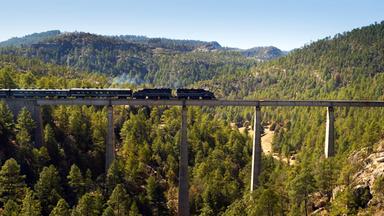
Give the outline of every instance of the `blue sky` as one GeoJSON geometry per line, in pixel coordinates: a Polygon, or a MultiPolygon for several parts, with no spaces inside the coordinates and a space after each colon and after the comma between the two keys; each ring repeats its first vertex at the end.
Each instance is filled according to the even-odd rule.
{"type": "Polygon", "coordinates": [[[384,20],[384,0],[378,0],[254,0],[153,0],[49,0],[0,0],[0,42],[14,36],[21,36],[32,33],[56,29],[66,31],[82,31],[110,35],[130,34],[181,39],[193,39],[211,41],[217,41],[224,46],[244,48],[259,46],[273,45],[285,50],[301,47],[305,44],[325,37],[384,20]]]}

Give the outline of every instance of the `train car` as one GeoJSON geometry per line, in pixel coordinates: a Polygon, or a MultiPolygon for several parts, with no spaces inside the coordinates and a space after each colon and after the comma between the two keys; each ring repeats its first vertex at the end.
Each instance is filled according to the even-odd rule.
{"type": "Polygon", "coordinates": [[[158,88],[154,89],[142,89],[137,91],[133,93],[133,98],[138,99],[170,99],[172,96],[172,90],[169,88],[158,88]]]}
{"type": "Polygon", "coordinates": [[[202,99],[208,100],[209,99],[215,99],[214,93],[204,89],[177,89],[176,91],[176,95],[178,99],[193,99],[197,100],[202,99]]]}
{"type": "Polygon", "coordinates": [[[9,95],[10,97],[19,98],[64,98],[68,96],[69,92],[68,90],[56,89],[10,89],[9,95]]]}
{"type": "Polygon", "coordinates": [[[5,98],[9,97],[9,95],[10,89],[0,89],[0,98],[5,98]]]}
{"type": "Polygon", "coordinates": [[[71,89],[70,90],[70,96],[73,97],[79,98],[90,97],[111,98],[117,97],[118,98],[131,98],[132,96],[132,90],[128,89],[113,89],[85,88],[73,88],[71,89]]]}

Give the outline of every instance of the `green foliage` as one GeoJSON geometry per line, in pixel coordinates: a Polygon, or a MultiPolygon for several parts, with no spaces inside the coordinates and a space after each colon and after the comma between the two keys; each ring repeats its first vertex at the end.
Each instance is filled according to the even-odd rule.
{"type": "Polygon", "coordinates": [[[378,177],[375,181],[373,187],[373,191],[375,191],[375,195],[379,198],[383,199],[384,197],[384,175],[382,175],[378,177]]]}
{"type": "Polygon", "coordinates": [[[69,216],[70,214],[70,209],[68,204],[64,199],[60,199],[57,203],[57,204],[53,209],[49,215],[50,216],[69,216]]]}
{"type": "Polygon", "coordinates": [[[301,206],[304,201],[304,203],[303,207],[305,215],[308,215],[307,211],[308,205],[307,205],[309,197],[310,194],[315,191],[315,182],[316,184],[314,177],[311,172],[308,168],[305,168],[301,170],[296,175],[290,182],[289,189],[289,193],[294,204],[298,205],[296,206],[301,206]]]}
{"type": "Polygon", "coordinates": [[[61,156],[60,153],[59,144],[55,137],[55,134],[53,129],[51,125],[47,124],[44,129],[43,135],[44,135],[43,141],[44,139],[44,145],[46,148],[53,164],[58,165],[60,161],[61,156]]]}
{"type": "Polygon", "coordinates": [[[67,177],[68,181],[68,185],[72,188],[73,191],[76,195],[77,199],[81,197],[84,193],[85,191],[85,187],[84,179],[82,175],[81,170],[75,165],[77,164],[73,164],[70,169],[70,171],[67,177]]]}
{"type": "Polygon", "coordinates": [[[52,31],[48,31],[39,33],[35,33],[21,37],[14,37],[5,41],[1,42],[0,43],[0,47],[5,47],[10,46],[15,47],[19,47],[23,45],[29,45],[40,42],[55,36],[59,35],[61,32],[58,30],[50,30],[52,31]]]}
{"type": "Polygon", "coordinates": [[[47,41],[41,41],[29,46],[25,46],[21,48],[12,47],[0,50],[3,54],[14,54],[31,57],[35,57],[54,64],[69,66],[82,70],[102,73],[115,76],[115,82],[135,83],[139,84],[144,83],[154,83],[160,86],[174,86],[176,87],[188,85],[200,80],[209,80],[219,74],[235,72],[238,69],[246,69],[257,63],[256,59],[247,58],[237,51],[232,51],[220,50],[220,45],[215,42],[177,41],[164,39],[152,39],[146,42],[134,40],[134,43],[125,37],[109,37],[85,33],[71,33],[69,34],[62,34],[51,38],[47,41]],[[206,52],[213,49],[217,52],[206,52]]]}
{"type": "Polygon", "coordinates": [[[35,127],[35,123],[32,118],[31,114],[27,109],[25,106],[20,112],[18,115],[16,125],[17,132],[16,137],[16,139],[20,146],[24,148],[30,148],[31,143],[32,139],[32,133],[35,127]]]}
{"type": "Polygon", "coordinates": [[[109,208],[112,210],[113,214],[113,215],[118,216],[129,215],[129,209],[130,199],[124,188],[121,184],[118,184],[113,191],[107,203],[109,208]]]}
{"type": "Polygon", "coordinates": [[[58,172],[54,166],[50,165],[49,167],[44,167],[39,176],[39,178],[34,187],[36,194],[42,205],[42,210],[45,215],[46,215],[52,211],[52,210],[60,199],[61,197],[60,195],[62,190],[60,182],[60,176],[58,172]]]}
{"type": "Polygon", "coordinates": [[[39,200],[35,198],[35,196],[32,190],[28,190],[26,193],[26,195],[22,202],[22,206],[20,214],[20,216],[40,216],[41,214],[41,206],[39,200]]]}
{"type": "Polygon", "coordinates": [[[80,199],[77,205],[74,210],[73,209],[72,215],[77,216],[97,216],[102,214],[102,197],[100,193],[98,192],[93,192],[91,193],[85,193],[80,199]]]}
{"type": "Polygon", "coordinates": [[[16,202],[12,200],[8,200],[4,206],[2,213],[3,216],[18,216],[20,212],[20,207],[16,202]]]}
{"type": "MultiPolygon", "coordinates": [[[[346,187],[331,204],[327,203],[326,208],[334,215],[353,214],[364,208],[371,195],[363,189],[358,197],[351,187],[352,176],[362,165],[349,163],[347,159],[351,153],[364,147],[371,150],[373,144],[383,137],[384,110],[380,109],[335,108],[336,148],[337,156],[333,159],[325,159],[323,155],[325,112],[324,108],[262,108],[263,125],[273,123],[274,132],[273,149],[283,160],[276,159],[276,155],[261,158],[263,166],[259,186],[250,199],[249,191],[251,163],[251,140],[248,132],[240,133],[236,127],[252,124],[253,110],[246,108],[192,108],[188,109],[189,178],[191,213],[197,215],[303,215],[309,211],[314,191],[330,198],[332,189],[338,184],[346,187]],[[288,164],[284,161],[292,156],[296,162],[288,164]],[[228,123],[235,123],[234,128],[228,123]]],[[[26,175],[27,185],[35,185],[35,192],[42,205],[42,215],[48,215],[53,208],[68,209],[61,198],[74,207],[71,215],[113,215],[122,213],[132,215],[164,215],[177,213],[177,198],[179,146],[180,140],[180,109],[176,107],[128,107],[118,106],[114,109],[117,159],[104,176],[104,162],[106,127],[106,108],[88,106],[76,107],[60,106],[43,108],[43,118],[45,126],[44,146],[36,149],[32,144],[32,131],[34,127],[29,114],[25,109],[20,113],[15,127],[12,114],[4,103],[0,103],[0,161],[15,157],[20,165],[16,176],[26,175]],[[38,181],[35,176],[41,171],[38,181]]],[[[181,86],[208,87],[219,97],[249,99],[359,99],[384,100],[383,50],[376,47],[383,47],[383,23],[376,24],[319,41],[292,52],[285,57],[256,65],[254,60],[245,59],[238,53],[221,51],[217,52],[182,52],[154,51],[140,44],[127,45],[125,38],[107,38],[81,33],[52,39],[52,51],[47,51],[45,42],[35,46],[41,51],[37,57],[46,56],[46,60],[83,69],[121,75],[114,81],[125,78],[133,82],[146,82],[155,86],[181,86]],[[74,44],[65,48],[60,44],[74,44]]],[[[109,87],[113,81],[109,77],[45,63],[33,58],[24,58],[13,55],[0,55],[0,84],[32,88],[109,87]]],[[[170,44],[161,40],[151,42],[164,48],[193,49],[194,45],[170,44]]],[[[10,201],[21,202],[8,198],[8,194],[1,196],[11,210],[16,206],[10,201]]],[[[28,57],[34,49],[14,50],[16,54],[25,53],[28,57]]],[[[378,179],[374,188],[380,196],[381,183],[378,179]]],[[[120,85],[127,88],[133,85],[120,85]]],[[[35,200],[32,195],[27,199],[35,200]]]]}
{"type": "Polygon", "coordinates": [[[6,135],[11,132],[14,126],[13,115],[4,101],[0,101],[0,134],[1,136],[6,135]]]}
{"type": "Polygon", "coordinates": [[[20,167],[15,159],[11,158],[6,161],[1,168],[0,173],[0,201],[4,204],[2,205],[6,204],[9,200],[19,203],[23,197],[26,186],[24,182],[25,176],[20,174],[20,167]]]}
{"type": "Polygon", "coordinates": [[[14,88],[18,87],[12,78],[11,73],[11,69],[8,67],[0,69],[0,89],[14,88]]]}
{"type": "Polygon", "coordinates": [[[145,188],[146,190],[146,198],[149,205],[152,209],[152,214],[157,215],[165,215],[167,214],[167,210],[165,204],[165,200],[163,188],[162,188],[153,176],[150,176],[147,180],[145,188]]]}

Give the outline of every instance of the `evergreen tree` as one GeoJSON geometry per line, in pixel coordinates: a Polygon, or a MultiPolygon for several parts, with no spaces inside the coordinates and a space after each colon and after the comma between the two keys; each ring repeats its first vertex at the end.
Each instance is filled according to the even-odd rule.
{"type": "Polygon", "coordinates": [[[20,207],[17,203],[12,200],[8,200],[6,204],[4,205],[4,209],[2,213],[2,216],[18,216],[20,213],[20,207]]]}
{"type": "Polygon", "coordinates": [[[84,183],[84,190],[87,192],[92,191],[90,190],[94,189],[94,183],[92,179],[92,173],[90,169],[87,169],[85,174],[84,183]]]}
{"type": "Polygon", "coordinates": [[[0,200],[3,204],[7,203],[8,200],[12,200],[16,202],[20,202],[24,195],[24,191],[26,186],[24,182],[25,176],[21,175],[20,174],[20,167],[16,161],[15,159],[11,158],[6,161],[2,167],[0,171],[0,200]]]}
{"type": "Polygon", "coordinates": [[[141,216],[141,215],[137,206],[137,205],[135,201],[133,201],[130,207],[129,214],[131,216],[141,216]]]}
{"type": "Polygon", "coordinates": [[[44,129],[44,144],[48,151],[48,153],[50,157],[53,164],[58,165],[60,161],[60,152],[57,140],[56,140],[54,131],[51,125],[49,124],[47,124],[44,129]]]}
{"type": "Polygon", "coordinates": [[[0,69],[0,89],[16,88],[17,86],[15,82],[12,78],[12,72],[10,67],[8,67],[0,69]]]}
{"type": "Polygon", "coordinates": [[[115,216],[114,212],[110,206],[108,206],[108,207],[104,209],[102,216],[115,216]]]}
{"type": "Polygon", "coordinates": [[[24,106],[18,115],[17,119],[16,128],[17,130],[16,139],[19,144],[22,148],[26,150],[30,148],[31,143],[32,139],[32,134],[34,127],[35,129],[35,124],[30,113],[24,106]]]}
{"type": "Polygon", "coordinates": [[[98,192],[93,192],[89,193],[85,193],[80,199],[77,205],[72,214],[72,215],[79,216],[98,216],[102,214],[102,197],[100,193],[98,192]]]}
{"type": "Polygon", "coordinates": [[[44,167],[39,176],[39,180],[36,182],[35,187],[36,194],[40,201],[42,205],[43,209],[43,214],[48,215],[56,205],[60,198],[61,198],[60,194],[62,189],[61,190],[60,181],[60,176],[58,172],[54,166],[50,165],[49,167],[44,167]]]}
{"type": "Polygon", "coordinates": [[[116,160],[114,160],[108,170],[107,175],[106,181],[108,192],[111,193],[116,186],[118,184],[122,184],[123,182],[123,172],[121,169],[119,162],[116,160]]]}
{"type": "Polygon", "coordinates": [[[290,194],[292,197],[295,204],[300,205],[304,202],[304,209],[305,215],[308,215],[308,205],[307,205],[310,193],[314,192],[315,188],[315,180],[311,172],[308,168],[304,168],[298,173],[290,183],[291,183],[290,188],[290,194]]]}
{"type": "Polygon", "coordinates": [[[17,118],[16,129],[20,130],[24,129],[29,133],[31,133],[36,126],[31,114],[27,109],[26,107],[23,107],[19,113],[17,118]]]}
{"type": "Polygon", "coordinates": [[[60,199],[57,204],[54,208],[49,215],[50,216],[69,216],[70,214],[70,209],[68,204],[64,199],[60,199]]]}
{"type": "Polygon", "coordinates": [[[165,202],[165,200],[162,189],[156,180],[156,178],[152,176],[150,176],[147,180],[147,185],[145,186],[146,192],[146,198],[149,204],[152,208],[153,214],[158,214],[160,215],[165,214],[166,210],[167,209],[163,206],[165,202]]]}
{"type": "Polygon", "coordinates": [[[23,198],[22,206],[20,214],[20,216],[40,216],[41,214],[41,205],[39,201],[39,200],[36,199],[34,194],[32,190],[28,190],[24,199],[23,198]]]}
{"type": "Polygon", "coordinates": [[[8,141],[7,138],[11,133],[13,129],[14,126],[13,115],[12,113],[4,101],[0,101],[0,140],[1,142],[5,142],[8,141]]]}
{"type": "Polygon", "coordinates": [[[107,203],[109,207],[113,210],[114,214],[114,215],[119,216],[128,215],[129,209],[129,200],[130,200],[125,190],[121,184],[118,184],[113,191],[107,203]]]}
{"type": "Polygon", "coordinates": [[[76,195],[77,198],[79,198],[83,195],[84,191],[84,180],[80,170],[76,164],[73,164],[70,169],[70,171],[67,177],[69,186],[70,186],[76,195]]]}

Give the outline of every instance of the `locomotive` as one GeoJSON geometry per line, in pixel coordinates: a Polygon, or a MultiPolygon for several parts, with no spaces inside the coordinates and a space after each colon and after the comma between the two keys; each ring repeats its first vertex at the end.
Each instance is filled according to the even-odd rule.
{"type": "Polygon", "coordinates": [[[177,89],[174,97],[172,93],[172,89],[168,88],[141,89],[134,92],[130,89],[119,89],[115,88],[113,89],[91,88],[72,88],[70,89],[0,89],[0,98],[69,98],[110,98],[129,99],[127,98],[136,99],[149,99],[153,100],[164,99],[202,100],[215,99],[215,97],[213,93],[207,90],[201,89],[184,89],[186,88],[177,89]]]}

